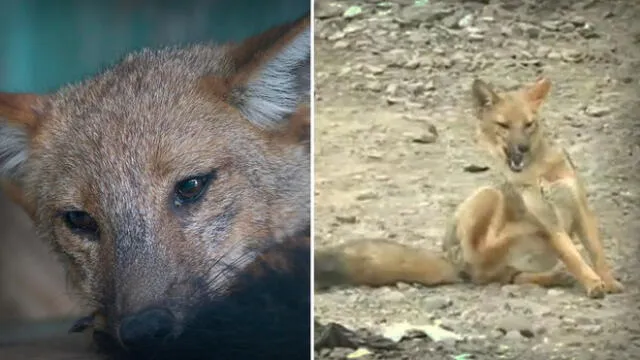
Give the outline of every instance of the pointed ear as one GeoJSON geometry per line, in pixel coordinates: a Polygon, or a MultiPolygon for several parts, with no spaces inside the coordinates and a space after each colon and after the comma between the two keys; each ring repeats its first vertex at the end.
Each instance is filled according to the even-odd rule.
{"type": "Polygon", "coordinates": [[[311,42],[310,21],[308,15],[298,20],[269,30],[231,47],[228,55],[236,70],[234,75],[227,79],[214,79],[214,87],[219,96],[238,109],[251,123],[265,130],[276,129],[286,125],[289,117],[295,113],[298,107],[310,103],[310,79],[311,73],[310,64],[311,42]]]}
{"type": "Polygon", "coordinates": [[[27,159],[29,139],[36,131],[39,124],[40,115],[38,111],[42,109],[44,98],[35,94],[19,93],[0,93],[0,178],[11,179],[15,179],[20,174],[22,165],[27,159]]]}
{"type": "Polygon", "coordinates": [[[530,88],[526,90],[526,96],[533,110],[537,111],[546,98],[550,90],[551,86],[551,82],[548,78],[540,77],[536,81],[530,88]]]}
{"type": "Polygon", "coordinates": [[[28,157],[30,139],[35,133],[38,127],[40,119],[39,113],[45,98],[34,94],[0,93],[0,187],[10,199],[22,206],[26,212],[32,215],[32,207],[25,200],[19,185],[24,171],[24,165],[28,157]]]}
{"type": "Polygon", "coordinates": [[[476,78],[473,82],[471,87],[472,97],[477,108],[487,108],[491,107],[495,105],[501,100],[500,96],[496,93],[490,85],[484,81],[480,79],[476,78]]]}

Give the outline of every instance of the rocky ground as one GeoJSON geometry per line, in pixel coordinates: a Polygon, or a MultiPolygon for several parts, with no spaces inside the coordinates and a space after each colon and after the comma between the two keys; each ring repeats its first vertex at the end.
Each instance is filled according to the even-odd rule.
{"type": "MultiPolygon", "coordinates": [[[[477,186],[489,183],[497,177],[492,171],[469,172],[467,167],[486,165],[472,141],[472,121],[467,93],[472,79],[477,75],[503,87],[515,87],[545,73],[554,83],[548,102],[543,107],[543,119],[559,140],[568,149],[587,183],[591,204],[599,215],[603,240],[616,273],[626,286],[626,292],[599,300],[588,300],[580,288],[542,289],[528,286],[449,286],[430,289],[402,284],[396,287],[341,289],[315,295],[315,316],[323,325],[334,321],[350,329],[368,329],[367,332],[380,333],[389,323],[438,324],[460,336],[459,340],[437,342],[419,336],[389,346],[367,347],[373,353],[361,359],[640,359],[640,266],[637,260],[640,225],[640,177],[637,172],[640,134],[640,3],[634,1],[316,1],[315,234],[316,248],[364,238],[387,238],[415,246],[438,249],[447,215],[477,186]]],[[[316,352],[316,359],[343,359],[360,344],[324,341],[316,352]]],[[[364,339],[364,330],[354,333],[364,339]]]]}

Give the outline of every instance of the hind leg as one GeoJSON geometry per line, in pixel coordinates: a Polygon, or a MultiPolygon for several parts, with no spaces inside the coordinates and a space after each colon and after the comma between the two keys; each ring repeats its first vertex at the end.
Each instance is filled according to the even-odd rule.
{"type": "Polygon", "coordinates": [[[493,275],[487,272],[484,273],[485,278],[475,278],[476,282],[485,283],[496,282],[503,285],[512,284],[521,285],[528,284],[532,284],[544,287],[566,287],[573,286],[577,280],[569,273],[558,268],[547,271],[533,272],[525,271],[521,271],[511,266],[505,266],[499,269],[494,269],[493,275]]]}
{"type": "MultiPolygon", "coordinates": [[[[497,188],[485,187],[478,190],[461,204],[456,216],[458,220],[453,238],[460,242],[464,261],[467,265],[467,271],[471,276],[473,282],[481,284],[497,281],[506,274],[506,258],[510,245],[510,238],[503,235],[503,229],[507,226],[506,217],[506,205],[504,196],[497,188]]],[[[450,238],[445,241],[452,242],[450,238]]]]}
{"type": "Polygon", "coordinates": [[[554,270],[543,272],[522,272],[515,274],[511,283],[518,284],[534,284],[543,287],[566,287],[571,286],[575,283],[575,279],[568,273],[564,271],[554,269],[554,270]]]}

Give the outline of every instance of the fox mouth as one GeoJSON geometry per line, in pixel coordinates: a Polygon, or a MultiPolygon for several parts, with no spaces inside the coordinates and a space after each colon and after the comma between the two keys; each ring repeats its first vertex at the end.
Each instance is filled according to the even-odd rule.
{"type": "Polygon", "coordinates": [[[524,168],[524,162],[522,158],[518,159],[509,158],[508,163],[509,167],[512,171],[517,172],[521,172],[524,168]]]}
{"type": "Polygon", "coordinates": [[[517,173],[523,171],[525,167],[525,163],[524,154],[516,151],[510,151],[507,149],[505,149],[506,159],[507,164],[510,170],[517,173]]]}

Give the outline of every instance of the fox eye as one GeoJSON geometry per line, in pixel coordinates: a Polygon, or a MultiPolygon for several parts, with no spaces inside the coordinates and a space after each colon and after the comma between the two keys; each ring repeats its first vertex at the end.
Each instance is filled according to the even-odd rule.
{"type": "Polygon", "coordinates": [[[508,129],[509,127],[509,125],[505,123],[500,122],[496,122],[496,124],[500,127],[504,129],[508,129]]]}
{"type": "Polygon", "coordinates": [[[205,175],[200,175],[185,179],[178,182],[175,187],[175,205],[178,206],[193,203],[200,199],[208,187],[208,186],[216,177],[216,172],[214,171],[205,175]]]}
{"type": "Polygon", "coordinates": [[[529,129],[533,124],[533,122],[527,122],[529,123],[525,123],[525,129],[529,129]]]}
{"type": "Polygon", "coordinates": [[[97,222],[86,212],[82,211],[68,211],[63,214],[63,219],[67,227],[72,231],[87,234],[97,234],[99,229],[97,222]]]}

